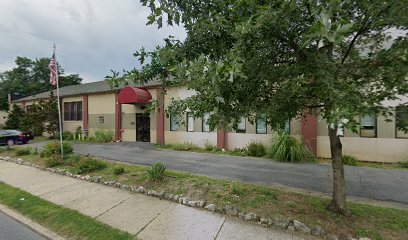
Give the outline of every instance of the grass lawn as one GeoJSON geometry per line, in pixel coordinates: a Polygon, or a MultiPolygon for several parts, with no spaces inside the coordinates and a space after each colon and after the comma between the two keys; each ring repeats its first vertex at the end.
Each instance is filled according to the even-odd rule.
{"type": "MultiPolygon", "coordinates": [[[[101,170],[87,173],[92,176],[102,176],[104,181],[112,180],[129,185],[142,186],[150,190],[163,191],[174,194],[188,196],[196,200],[204,200],[219,207],[231,204],[246,212],[253,212],[268,218],[282,217],[299,220],[312,227],[320,225],[328,232],[338,235],[345,234],[357,237],[369,237],[373,239],[408,239],[408,211],[399,209],[387,208],[349,202],[348,206],[352,213],[349,217],[335,214],[325,210],[330,198],[321,197],[253,184],[249,184],[194,175],[187,173],[167,170],[165,179],[161,181],[149,181],[146,174],[148,167],[136,165],[129,165],[104,161],[108,167],[101,170]],[[124,174],[114,175],[114,168],[124,167],[124,174]]],[[[28,155],[21,157],[30,162],[45,166],[45,160],[38,155],[28,155]]],[[[61,165],[55,168],[74,171],[73,167],[66,165],[61,165]]],[[[0,155],[13,155],[13,152],[4,152],[0,155]]]]}
{"type": "Polygon", "coordinates": [[[135,239],[132,235],[113,228],[105,224],[101,223],[90,217],[81,214],[76,211],[61,207],[6,184],[0,182],[0,203],[18,212],[36,222],[53,231],[59,235],[68,239],[96,239],[94,240],[113,239],[121,240],[130,239],[135,239]]]}

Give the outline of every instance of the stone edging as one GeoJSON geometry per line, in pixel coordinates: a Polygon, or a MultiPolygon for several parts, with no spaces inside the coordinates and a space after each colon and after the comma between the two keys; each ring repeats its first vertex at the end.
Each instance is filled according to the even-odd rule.
{"type": "Polygon", "coordinates": [[[218,207],[211,203],[201,200],[194,200],[182,195],[174,195],[163,191],[159,192],[152,190],[148,190],[141,186],[135,186],[122,184],[115,181],[103,181],[102,176],[94,176],[73,174],[68,171],[64,171],[60,169],[50,168],[46,168],[39,165],[26,162],[21,158],[14,159],[8,156],[4,157],[0,156],[0,160],[12,162],[17,164],[29,166],[70,177],[114,187],[124,190],[130,191],[135,193],[139,193],[158,198],[164,199],[184,205],[204,209],[213,212],[237,217],[243,220],[257,223],[264,227],[274,227],[290,231],[294,231],[327,240],[370,240],[370,238],[354,238],[350,236],[343,236],[345,235],[338,236],[330,234],[326,234],[326,231],[320,226],[318,226],[311,228],[305,224],[297,220],[278,217],[273,219],[265,218],[254,213],[246,213],[231,205],[226,205],[223,207],[218,207]]]}

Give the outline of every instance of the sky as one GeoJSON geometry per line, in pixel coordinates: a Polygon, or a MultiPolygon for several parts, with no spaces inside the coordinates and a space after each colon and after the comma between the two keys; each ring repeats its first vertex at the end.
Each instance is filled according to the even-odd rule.
{"type": "Polygon", "coordinates": [[[58,62],[65,70],[67,74],[77,73],[83,78],[83,82],[90,82],[103,80],[105,76],[110,74],[110,70],[120,71],[124,69],[131,69],[137,66],[137,60],[132,54],[144,46],[148,51],[163,43],[163,38],[172,35],[180,39],[185,39],[185,32],[182,27],[165,27],[157,30],[157,25],[146,25],[149,9],[142,6],[139,0],[0,0],[0,72],[12,69],[15,65],[14,61],[17,56],[24,56],[32,59],[52,56],[52,46],[55,42],[57,48],[56,53],[58,62]]]}

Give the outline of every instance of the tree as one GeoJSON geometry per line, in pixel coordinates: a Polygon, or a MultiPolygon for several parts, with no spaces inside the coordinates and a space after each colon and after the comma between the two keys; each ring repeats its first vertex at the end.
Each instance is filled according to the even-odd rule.
{"type": "Polygon", "coordinates": [[[58,130],[59,121],[58,110],[58,105],[56,97],[54,96],[52,91],[51,90],[50,95],[50,96],[46,102],[45,100],[42,104],[46,122],[45,129],[53,138],[55,138],[55,134],[58,130]]]}
{"type": "Polygon", "coordinates": [[[26,112],[23,116],[20,126],[18,126],[18,129],[20,129],[24,131],[32,131],[34,135],[39,136],[40,134],[41,136],[44,129],[45,116],[42,104],[41,103],[35,103],[26,107],[26,112]]]}
{"type": "Polygon", "coordinates": [[[5,124],[7,129],[19,129],[20,125],[21,127],[22,120],[24,116],[24,112],[21,107],[15,104],[14,104],[5,124]]]}
{"type": "Polygon", "coordinates": [[[286,0],[274,1],[252,0],[213,0],[209,1],[191,0],[141,0],[152,11],[148,19],[149,24],[157,23],[160,29],[165,19],[170,24],[183,24],[188,36],[183,42],[170,37],[165,40],[165,45],[147,53],[144,49],[134,54],[142,64],[141,68],[108,77],[111,81],[135,81],[142,82],[157,78],[166,86],[183,85],[196,91],[196,95],[186,99],[173,101],[170,112],[190,110],[197,116],[211,110],[210,126],[224,127],[236,122],[243,115],[253,119],[257,114],[266,113],[267,122],[274,128],[282,125],[286,120],[308,114],[319,116],[328,123],[333,173],[333,194],[329,209],[342,214],[347,214],[344,171],[342,159],[342,144],[340,138],[336,135],[338,124],[347,122],[344,126],[355,131],[358,125],[355,116],[370,114],[380,114],[390,117],[390,108],[383,107],[382,100],[396,99],[398,94],[408,94],[408,43],[407,34],[408,22],[406,1],[330,0],[317,1],[303,0],[286,0]]]}
{"type": "MultiPolygon", "coordinates": [[[[48,65],[50,61],[50,58],[43,58],[32,60],[25,57],[17,57],[15,61],[16,66],[12,70],[6,71],[0,74],[0,109],[4,110],[8,110],[8,100],[7,98],[8,94],[14,94],[23,97],[50,90],[52,90],[52,86],[49,82],[49,72],[48,65]]],[[[59,78],[59,86],[62,87],[72,85],[80,84],[83,79],[76,74],[65,75],[64,69],[60,66],[58,66],[59,78]]]]}

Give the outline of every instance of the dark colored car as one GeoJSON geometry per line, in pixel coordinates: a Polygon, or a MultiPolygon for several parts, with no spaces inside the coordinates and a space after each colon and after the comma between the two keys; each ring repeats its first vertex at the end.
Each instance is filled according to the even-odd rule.
{"type": "Polygon", "coordinates": [[[22,132],[26,137],[28,140],[32,140],[34,139],[34,135],[33,131],[28,131],[16,130],[22,132]]]}
{"type": "Polygon", "coordinates": [[[18,130],[0,130],[0,144],[5,144],[11,146],[15,144],[24,144],[28,142],[30,137],[23,132],[18,130]]]}

